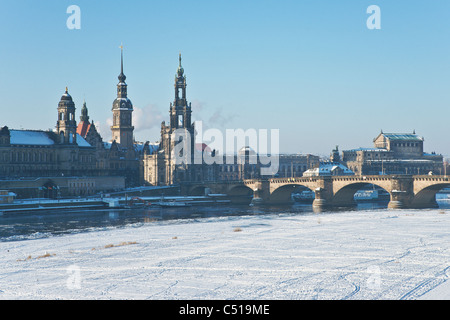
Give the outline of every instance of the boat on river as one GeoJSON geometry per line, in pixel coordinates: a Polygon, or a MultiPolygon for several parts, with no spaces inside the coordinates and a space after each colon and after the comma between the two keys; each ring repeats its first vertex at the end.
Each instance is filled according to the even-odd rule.
{"type": "Polygon", "coordinates": [[[358,202],[365,202],[384,201],[389,201],[390,199],[390,194],[386,191],[384,189],[372,188],[374,189],[370,189],[358,190],[354,195],[354,200],[358,202]]]}

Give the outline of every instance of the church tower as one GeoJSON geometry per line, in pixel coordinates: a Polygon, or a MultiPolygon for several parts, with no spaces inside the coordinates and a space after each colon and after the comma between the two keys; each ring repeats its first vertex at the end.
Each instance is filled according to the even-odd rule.
{"type": "Polygon", "coordinates": [[[195,141],[194,132],[194,126],[191,122],[191,104],[187,102],[186,95],[186,77],[184,74],[184,70],[181,64],[181,53],[179,56],[179,65],[175,77],[175,81],[174,85],[175,93],[174,101],[170,103],[170,111],[169,109],[170,118],[169,125],[166,126],[163,121],[161,131],[161,149],[165,152],[164,165],[165,170],[164,174],[160,175],[165,180],[164,184],[168,185],[179,182],[186,181],[191,181],[194,177],[193,167],[194,161],[194,145],[195,141]]]}
{"type": "Polygon", "coordinates": [[[179,55],[179,66],[175,78],[175,82],[174,86],[175,90],[175,95],[174,102],[170,104],[170,127],[172,131],[179,128],[184,128],[188,130],[193,132],[193,126],[191,122],[191,104],[187,102],[186,97],[186,77],[184,74],[184,70],[181,64],[181,52],[179,55]]]}
{"type": "Polygon", "coordinates": [[[198,159],[199,151],[202,158],[203,145],[200,146],[200,150],[196,150],[195,137],[195,126],[192,122],[191,117],[192,112],[191,103],[188,103],[186,97],[186,77],[181,62],[181,55],[180,53],[178,69],[176,73],[174,86],[175,92],[174,100],[170,104],[168,125],[164,120],[161,124],[161,137],[157,152],[150,154],[144,154],[143,161],[143,180],[153,185],[171,185],[179,183],[204,181],[208,180],[212,181],[215,177],[216,167],[208,166],[203,162],[203,158],[198,159]]]}
{"type": "Polygon", "coordinates": [[[65,93],[62,96],[58,105],[57,112],[58,110],[58,119],[56,127],[57,134],[59,135],[59,143],[64,144],[76,144],[76,133],[77,127],[75,117],[75,105],[66,87],[65,93]]]}
{"type": "Polygon", "coordinates": [[[112,109],[113,113],[113,125],[111,126],[112,136],[112,140],[117,142],[116,143],[120,146],[122,150],[126,150],[130,151],[133,150],[133,132],[134,128],[132,125],[132,118],[133,106],[127,95],[127,84],[125,83],[126,77],[123,72],[123,48],[121,45],[121,72],[118,78],[119,82],[117,85],[117,98],[114,100],[112,109]]]}

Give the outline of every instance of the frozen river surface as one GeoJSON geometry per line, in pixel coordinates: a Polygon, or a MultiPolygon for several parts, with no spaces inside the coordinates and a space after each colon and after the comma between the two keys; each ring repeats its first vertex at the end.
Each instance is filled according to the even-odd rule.
{"type": "Polygon", "coordinates": [[[450,299],[450,211],[446,209],[430,210],[395,210],[342,211],[332,213],[290,212],[242,215],[229,215],[165,220],[149,218],[131,223],[89,228],[81,231],[56,233],[40,237],[36,235],[0,242],[0,299],[287,299],[450,299]]]}

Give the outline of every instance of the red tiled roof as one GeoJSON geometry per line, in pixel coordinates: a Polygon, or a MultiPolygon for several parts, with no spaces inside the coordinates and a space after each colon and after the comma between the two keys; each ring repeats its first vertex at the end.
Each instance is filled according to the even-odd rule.
{"type": "Polygon", "coordinates": [[[88,122],[83,121],[79,123],[77,129],[77,133],[84,138],[85,138],[90,128],[91,124],[88,122]]]}

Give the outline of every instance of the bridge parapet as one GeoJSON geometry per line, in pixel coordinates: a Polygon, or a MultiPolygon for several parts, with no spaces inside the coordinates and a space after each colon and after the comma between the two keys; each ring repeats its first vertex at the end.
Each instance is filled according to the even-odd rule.
{"type": "Polygon", "coordinates": [[[440,176],[442,175],[437,176],[433,175],[421,175],[419,176],[413,176],[414,181],[421,181],[440,182],[450,182],[450,177],[445,175],[446,176],[440,176]]]}
{"type": "Polygon", "coordinates": [[[300,183],[315,182],[321,179],[321,177],[296,177],[294,178],[273,178],[268,180],[272,183],[300,183]]]}
{"type": "Polygon", "coordinates": [[[290,194],[299,186],[303,186],[315,192],[315,199],[313,206],[319,207],[338,206],[345,206],[355,204],[353,196],[356,191],[368,184],[372,184],[381,187],[390,194],[389,208],[414,208],[435,207],[437,204],[435,200],[435,194],[444,187],[450,186],[450,176],[422,175],[418,176],[410,175],[367,175],[365,176],[325,176],[265,179],[249,179],[236,181],[194,183],[190,185],[190,190],[203,187],[210,188],[212,192],[223,193],[233,192],[232,195],[253,193],[253,198],[262,203],[272,204],[287,203],[291,200],[290,194]]]}

